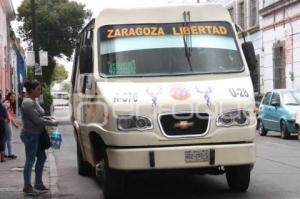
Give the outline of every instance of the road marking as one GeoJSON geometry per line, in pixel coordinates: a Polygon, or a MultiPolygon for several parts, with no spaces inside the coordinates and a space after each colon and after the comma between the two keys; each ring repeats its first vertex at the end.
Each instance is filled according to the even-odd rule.
{"type": "Polygon", "coordinates": [[[59,189],[57,185],[58,177],[57,171],[55,158],[54,153],[52,148],[51,147],[48,151],[49,165],[49,169],[50,187],[51,199],[56,199],[60,198],[61,194],[59,189]]]}
{"type": "Polygon", "coordinates": [[[284,148],[292,149],[293,150],[297,149],[298,151],[299,147],[294,147],[288,146],[285,144],[276,143],[268,141],[266,141],[262,143],[267,143],[267,144],[280,146],[284,148]]]}
{"type": "Polygon", "coordinates": [[[0,192],[18,192],[22,190],[20,188],[12,187],[2,187],[1,189],[0,187],[0,192]]]}
{"type": "Polygon", "coordinates": [[[292,165],[284,162],[273,160],[274,159],[265,158],[261,156],[257,156],[257,158],[261,158],[261,159],[276,163],[282,165],[290,167],[295,168],[300,170],[300,167],[298,166],[292,165]]]}

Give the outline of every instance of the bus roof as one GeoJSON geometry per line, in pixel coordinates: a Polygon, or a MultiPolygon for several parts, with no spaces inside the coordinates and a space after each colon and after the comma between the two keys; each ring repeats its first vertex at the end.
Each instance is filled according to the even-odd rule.
{"type": "Polygon", "coordinates": [[[117,24],[128,24],[151,23],[165,23],[182,22],[184,21],[183,14],[184,11],[190,11],[191,22],[195,21],[199,22],[204,21],[227,21],[232,23],[231,17],[226,9],[222,5],[209,3],[202,3],[198,4],[168,4],[158,5],[150,7],[137,7],[115,8],[107,8],[101,11],[99,15],[95,19],[95,27],[98,28],[104,25],[117,24]]]}

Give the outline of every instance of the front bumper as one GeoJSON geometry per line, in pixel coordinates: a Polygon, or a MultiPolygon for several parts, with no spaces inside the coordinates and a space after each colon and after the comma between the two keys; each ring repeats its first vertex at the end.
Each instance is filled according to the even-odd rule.
{"type": "Polygon", "coordinates": [[[124,149],[114,148],[108,148],[107,152],[109,163],[109,167],[114,169],[125,170],[142,170],[165,169],[178,169],[197,168],[206,167],[225,166],[234,165],[255,164],[255,143],[244,143],[242,144],[235,144],[213,145],[182,146],[169,147],[143,148],[128,148],[124,149]],[[187,162],[185,156],[185,151],[198,151],[201,150],[210,150],[210,157],[208,161],[196,162],[187,162]]]}
{"type": "Polygon", "coordinates": [[[296,121],[295,123],[295,120],[288,120],[288,129],[290,133],[294,133],[293,134],[298,132],[299,130],[299,125],[296,121]]]}

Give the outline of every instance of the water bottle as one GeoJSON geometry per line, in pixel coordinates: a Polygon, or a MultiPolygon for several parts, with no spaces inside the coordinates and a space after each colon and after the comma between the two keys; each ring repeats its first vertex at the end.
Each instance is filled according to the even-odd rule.
{"type": "Polygon", "coordinates": [[[51,135],[50,140],[51,138],[51,145],[53,149],[60,149],[62,140],[62,138],[60,133],[57,128],[51,135]]]}

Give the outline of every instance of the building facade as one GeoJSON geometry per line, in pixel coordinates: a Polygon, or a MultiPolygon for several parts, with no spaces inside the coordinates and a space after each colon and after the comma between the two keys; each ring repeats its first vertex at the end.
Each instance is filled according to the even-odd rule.
{"type": "Polygon", "coordinates": [[[300,87],[300,56],[296,56],[300,53],[300,0],[245,0],[212,0],[209,2],[219,3],[226,7],[231,15],[234,22],[244,29],[247,35],[247,40],[252,41],[255,47],[255,50],[259,67],[254,74],[254,87],[257,95],[260,96],[267,91],[278,88],[299,89],[300,87]]]}
{"type": "Polygon", "coordinates": [[[250,41],[253,42],[254,47],[257,60],[257,67],[252,75],[252,79],[255,93],[258,98],[262,95],[263,89],[261,82],[262,82],[261,68],[263,67],[261,60],[263,59],[262,54],[263,49],[262,44],[262,33],[260,29],[260,23],[261,23],[259,15],[259,10],[262,5],[262,1],[256,0],[210,0],[209,2],[213,3],[217,3],[223,5],[229,12],[231,16],[234,23],[240,27],[239,33],[241,42],[244,40],[243,35],[245,36],[246,41],[250,41]]]}
{"type": "Polygon", "coordinates": [[[264,46],[262,55],[263,57],[263,82],[264,92],[276,88],[293,88],[300,89],[300,14],[300,0],[264,0],[262,7],[260,10],[261,21],[262,41],[264,46]]]}
{"type": "Polygon", "coordinates": [[[3,94],[7,94],[7,92],[13,89],[14,84],[11,77],[13,69],[11,68],[11,64],[10,59],[11,61],[10,52],[11,42],[10,35],[11,31],[10,30],[10,21],[14,19],[15,17],[14,9],[11,0],[1,0],[0,3],[0,90],[1,88],[3,94]]]}
{"type": "Polygon", "coordinates": [[[15,42],[16,46],[15,50],[16,56],[16,82],[17,86],[16,90],[20,95],[24,90],[24,84],[27,76],[26,75],[26,70],[25,55],[25,51],[23,47],[21,46],[21,42],[20,38],[16,38],[15,42]]]}

